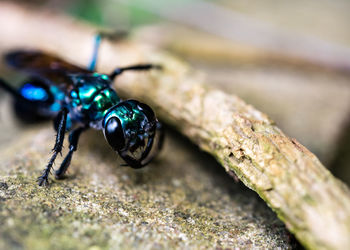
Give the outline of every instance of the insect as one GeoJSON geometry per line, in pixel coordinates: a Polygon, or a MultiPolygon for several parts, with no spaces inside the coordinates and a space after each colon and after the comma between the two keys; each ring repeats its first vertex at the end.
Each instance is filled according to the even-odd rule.
{"type": "Polygon", "coordinates": [[[14,68],[27,74],[30,78],[22,84],[17,90],[0,78],[0,87],[12,95],[16,113],[25,120],[53,119],[54,127],[57,133],[51,158],[38,181],[39,186],[49,185],[48,178],[56,158],[62,151],[65,133],[69,131],[69,150],[55,174],[56,179],[62,179],[70,164],[73,154],[77,149],[79,137],[85,131],[90,128],[102,130],[109,145],[118,153],[128,166],[137,169],[145,166],[153,159],[162,146],[164,135],[161,123],[157,119],[152,109],[147,105],[136,100],[121,100],[111,85],[116,77],[126,71],[135,71],[155,69],[160,69],[160,66],[152,64],[140,64],[127,67],[117,68],[110,74],[102,74],[95,72],[99,45],[102,37],[97,34],[91,63],[87,69],[69,63],[53,55],[38,51],[18,50],[10,52],[5,55],[5,62],[14,68]],[[156,148],[151,152],[154,143],[156,148]]]}

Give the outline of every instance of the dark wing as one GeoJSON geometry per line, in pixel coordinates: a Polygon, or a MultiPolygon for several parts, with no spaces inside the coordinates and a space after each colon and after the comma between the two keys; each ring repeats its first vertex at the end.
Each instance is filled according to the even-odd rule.
{"type": "Polygon", "coordinates": [[[14,68],[24,72],[31,76],[39,78],[49,84],[57,85],[67,89],[72,85],[70,74],[78,74],[91,73],[91,71],[75,65],[69,63],[58,57],[39,51],[21,50],[17,50],[6,54],[5,59],[8,64],[14,68]]]}

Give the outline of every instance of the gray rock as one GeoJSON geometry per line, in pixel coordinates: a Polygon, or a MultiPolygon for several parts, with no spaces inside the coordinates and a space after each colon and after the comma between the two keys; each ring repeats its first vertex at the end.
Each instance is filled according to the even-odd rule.
{"type": "MultiPolygon", "coordinates": [[[[240,183],[235,183],[211,157],[200,151],[187,140],[171,130],[167,132],[167,138],[164,150],[154,163],[141,170],[135,170],[119,166],[118,156],[109,148],[100,132],[90,131],[82,135],[78,151],[74,156],[67,179],[61,181],[51,180],[51,184],[48,188],[38,187],[36,181],[50,156],[49,152],[53,145],[55,132],[48,123],[37,126],[16,127],[15,123],[2,121],[0,128],[13,134],[12,140],[8,133],[3,133],[0,156],[0,249],[31,249],[118,249],[197,248],[202,249],[209,248],[291,248],[297,244],[283,224],[256,194],[240,183]]],[[[63,158],[58,158],[56,165],[58,167],[63,158]]]]}

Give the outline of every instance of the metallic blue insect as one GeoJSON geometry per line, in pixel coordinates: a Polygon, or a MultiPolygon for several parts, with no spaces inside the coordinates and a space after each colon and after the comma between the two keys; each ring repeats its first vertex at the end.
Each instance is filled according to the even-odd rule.
{"type": "Polygon", "coordinates": [[[97,59],[98,49],[101,37],[97,36],[95,42],[94,51],[91,64],[88,69],[71,64],[55,56],[38,51],[19,50],[11,52],[5,55],[6,62],[14,68],[28,74],[31,78],[23,83],[17,91],[0,78],[0,87],[10,93],[13,97],[15,110],[19,117],[28,121],[35,121],[42,119],[53,118],[57,133],[52,156],[42,174],[38,179],[39,186],[48,185],[48,178],[55,160],[57,156],[62,150],[65,133],[69,130],[69,151],[65,157],[59,169],[55,171],[55,178],[62,179],[69,166],[73,155],[77,149],[78,141],[81,133],[89,128],[103,130],[105,138],[109,144],[131,168],[141,168],[150,162],[161,148],[163,143],[163,130],[154,113],[148,105],[135,100],[121,100],[111,85],[116,77],[126,71],[135,70],[149,70],[153,68],[159,69],[160,66],[149,64],[134,65],[129,67],[117,68],[110,74],[102,74],[94,72],[97,59]],[[152,154],[151,150],[157,133],[158,137],[156,148],[152,154]]]}

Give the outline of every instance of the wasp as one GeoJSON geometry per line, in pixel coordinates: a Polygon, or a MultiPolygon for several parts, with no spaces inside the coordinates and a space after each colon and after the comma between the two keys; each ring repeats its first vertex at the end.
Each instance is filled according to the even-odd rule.
{"type": "Polygon", "coordinates": [[[4,57],[7,64],[15,69],[28,75],[28,79],[17,90],[0,78],[0,87],[9,93],[14,98],[14,107],[17,115],[24,120],[36,121],[44,119],[52,119],[56,133],[55,143],[52,151],[52,155],[38,180],[38,186],[45,186],[49,184],[49,177],[56,158],[62,151],[65,134],[69,131],[69,150],[61,164],[58,170],[54,171],[55,179],[63,178],[71,162],[73,154],[77,149],[80,136],[83,132],[90,128],[102,130],[106,140],[113,150],[117,152],[124,161],[126,165],[136,169],[144,167],[153,159],[161,148],[163,143],[164,135],[162,124],[157,120],[154,112],[148,105],[136,100],[122,100],[112,86],[114,79],[126,71],[141,71],[162,68],[158,65],[152,64],[141,64],[116,68],[111,74],[102,74],[95,72],[99,45],[101,41],[101,35],[96,35],[91,62],[87,68],[72,64],[54,55],[35,50],[17,50],[8,52],[4,57]]]}

